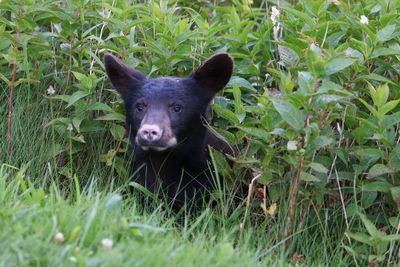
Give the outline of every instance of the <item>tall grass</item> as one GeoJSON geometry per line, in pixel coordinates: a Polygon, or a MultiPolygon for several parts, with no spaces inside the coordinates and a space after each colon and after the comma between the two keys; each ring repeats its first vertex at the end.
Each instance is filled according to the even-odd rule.
{"type": "MultiPolygon", "coordinates": [[[[37,265],[42,266],[54,265],[137,266],[251,266],[258,265],[278,266],[290,264],[289,253],[285,248],[282,231],[285,227],[284,215],[279,217],[273,224],[263,223],[257,226],[247,228],[241,234],[238,222],[237,211],[226,217],[207,208],[195,216],[188,214],[172,214],[155,203],[146,209],[140,206],[133,195],[124,200],[117,192],[96,191],[96,180],[77,197],[71,195],[66,199],[59,190],[59,185],[52,181],[46,193],[41,186],[34,186],[25,172],[26,169],[16,170],[12,167],[3,164],[0,171],[0,196],[2,221],[0,235],[0,263],[4,266],[10,265],[25,266],[37,265]],[[114,242],[111,250],[102,246],[102,239],[110,239],[114,242]],[[55,240],[56,233],[61,233],[65,236],[63,242],[55,240]]],[[[326,217],[324,222],[318,223],[304,229],[293,236],[293,246],[297,247],[298,258],[294,257],[293,262],[315,265],[341,265],[349,262],[349,256],[343,255],[340,244],[342,237],[333,235],[329,228],[336,227],[337,219],[326,217]]]]}

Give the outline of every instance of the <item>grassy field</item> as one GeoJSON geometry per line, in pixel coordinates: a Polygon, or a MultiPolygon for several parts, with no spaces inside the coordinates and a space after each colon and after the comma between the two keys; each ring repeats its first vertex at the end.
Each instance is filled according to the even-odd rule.
{"type": "Polygon", "coordinates": [[[301,0],[297,1],[174,1],[82,0],[72,1],[32,0],[26,1],[2,0],[0,7],[0,266],[367,266],[393,266],[399,263],[400,201],[400,26],[399,19],[400,1],[373,0],[351,1],[301,0]],[[229,53],[236,60],[233,77],[224,91],[214,100],[212,128],[240,151],[231,168],[223,156],[215,152],[212,163],[224,178],[223,189],[214,193],[215,202],[195,211],[187,207],[174,212],[162,198],[155,198],[129,180],[128,169],[132,155],[125,133],[122,101],[106,77],[102,60],[106,53],[112,53],[150,77],[169,76],[187,76],[209,56],[220,51],[229,53]],[[253,180],[248,199],[247,192],[232,194],[253,180]]]}
{"type": "Polygon", "coordinates": [[[97,178],[93,180],[79,195],[63,195],[57,183],[53,181],[46,186],[34,186],[27,177],[24,169],[11,176],[13,168],[3,164],[0,174],[1,225],[0,230],[0,266],[189,266],[285,266],[293,264],[312,266],[330,265],[335,266],[346,265],[352,262],[350,255],[343,253],[342,244],[347,241],[338,233],[341,229],[340,218],[332,218],[329,214],[319,222],[309,226],[289,237],[291,242],[289,248],[285,249],[285,237],[281,234],[285,228],[285,211],[273,222],[264,222],[256,226],[250,225],[240,232],[240,225],[243,213],[237,210],[227,215],[209,208],[196,213],[174,213],[160,203],[153,203],[145,208],[132,196],[123,199],[116,189],[106,192],[97,190],[97,178]],[[105,238],[112,240],[112,247],[102,244],[105,238]]]}

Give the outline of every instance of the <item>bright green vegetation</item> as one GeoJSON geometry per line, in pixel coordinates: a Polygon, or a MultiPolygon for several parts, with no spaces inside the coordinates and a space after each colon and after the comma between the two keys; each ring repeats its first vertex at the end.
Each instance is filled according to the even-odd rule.
{"type": "MultiPolygon", "coordinates": [[[[280,233],[284,229],[285,215],[281,214],[282,219],[267,222],[260,225],[248,227],[240,235],[239,226],[241,213],[236,212],[228,216],[208,208],[194,215],[183,212],[177,215],[157,204],[144,210],[134,197],[123,199],[118,193],[96,192],[96,182],[91,183],[80,195],[63,196],[55,183],[50,184],[46,194],[41,186],[35,187],[29,182],[24,182],[24,170],[19,171],[14,176],[10,176],[10,169],[4,165],[0,171],[0,266],[7,266],[143,266],[258,266],[280,266],[289,264],[291,251],[286,253],[283,242],[284,238],[280,233]],[[113,240],[113,246],[111,250],[104,248],[101,242],[105,238],[113,240]],[[55,240],[55,235],[60,232],[64,234],[64,243],[58,244],[55,240]]],[[[311,224],[293,237],[293,248],[316,266],[331,263],[335,265],[342,265],[350,260],[340,247],[340,236],[330,236],[325,222],[311,224]],[[321,235],[326,231],[327,235],[321,235]]]]}
{"type": "Polygon", "coordinates": [[[399,21],[400,1],[340,1],[313,0],[291,1],[157,1],[150,3],[104,0],[98,1],[2,0],[0,7],[0,266],[204,266],[285,266],[293,264],[308,266],[395,265],[399,262],[400,156],[399,134],[400,112],[400,34],[399,21]],[[160,199],[155,199],[129,181],[127,169],[131,155],[123,127],[124,113],[121,101],[105,77],[102,59],[105,53],[112,53],[151,77],[187,75],[207,57],[218,51],[228,51],[235,59],[234,75],[223,94],[215,98],[213,128],[241,151],[231,169],[224,156],[214,153],[213,163],[225,178],[222,189],[214,194],[216,201],[202,210],[174,212],[160,199]],[[12,154],[8,153],[7,122],[8,102],[13,88],[12,154]],[[239,196],[243,201],[231,201],[236,190],[251,181],[255,177],[252,197],[247,206],[245,193],[239,196]],[[100,243],[107,238],[113,241],[113,248],[108,250],[100,243]],[[53,239],[58,232],[63,233],[65,240],[57,243],[53,239]],[[137,194],[146,194],[149,201],[141,203],[137,194]],[[245,221],[242,233],[239,226],[245,221]],[[133,187],[133,194],[125,193],[133,187]]]}

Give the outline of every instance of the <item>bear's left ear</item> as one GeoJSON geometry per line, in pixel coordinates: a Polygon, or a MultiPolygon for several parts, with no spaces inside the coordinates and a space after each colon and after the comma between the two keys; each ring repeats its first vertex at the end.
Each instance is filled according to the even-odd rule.
{"type": "Polygon", "coordinates": [[[117,58],[111,54],[107,54],[104,58],[104,63],[106,72],[112,83],[119,93],[124,97],[132,90],[134,90],[140,86],[146,80],[146,76],[142,73],[134,69],[123,63],[117,58]]]}
{"type": "Polygon", "coordinates": [[[199,82],[208,92],[211,97],[212,97],[226,85],[229,81],[232,74],[233,68],[233,60],[229,54],[225,53],[219,53],[214,55],[208,59],[196,70],[192,73],[190,77],[199,82]]]}

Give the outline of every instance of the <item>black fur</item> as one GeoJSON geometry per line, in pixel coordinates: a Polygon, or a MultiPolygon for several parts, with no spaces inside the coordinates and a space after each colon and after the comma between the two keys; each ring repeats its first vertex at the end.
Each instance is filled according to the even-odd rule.
{"type": "Polygon", "coordinates": [[[126,125],[130,140],[134,150],[133,172],[137,172],[134,179],[152,192],[157,192],[161,188],[176,205],[180,205],[186,200],[197,202],[202,198],[200,192],[209,191],[215,188],[209,163],[210,159],[208,145],[224,153],[233,153],[229,145],[212,135],[203,124],[208,112],[210,103],[216,93],[224,87],[231,77],[233,66],[233,61],[227,53],[219,53],[210,58],[188,78],[165,77],[153,79],[147,79],[145,75],[124,64],[112,55],[106,55],[104,60],[106,71],[112,83],[123,98],[126,110],[126,125]],[[150,130],[154,130],[153,136],[150,130]]]}

